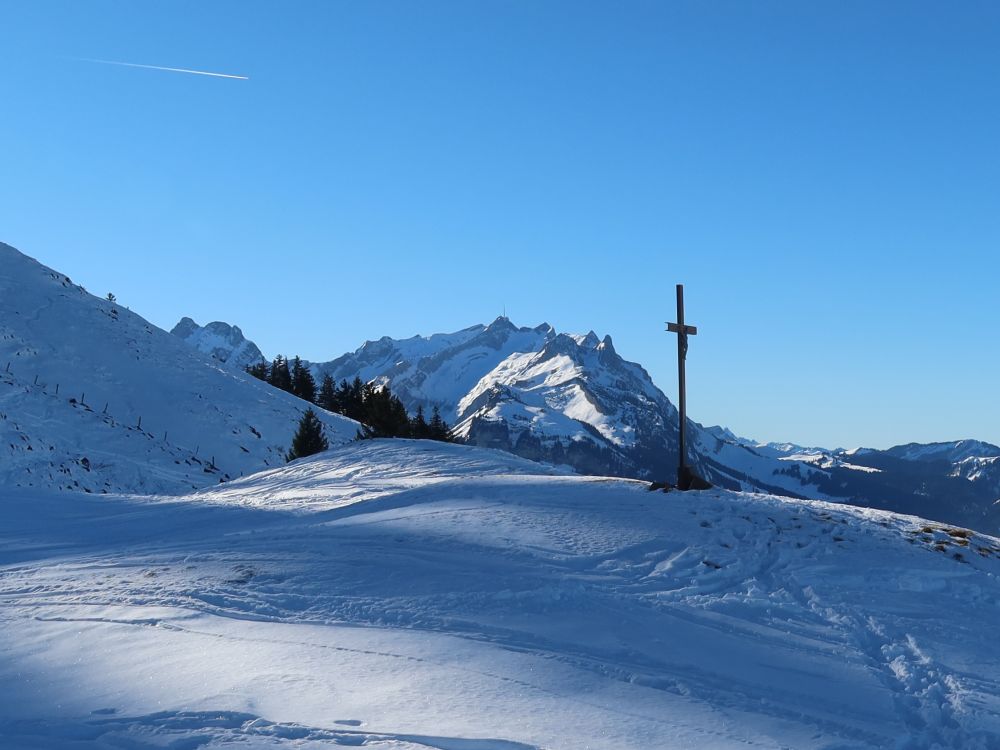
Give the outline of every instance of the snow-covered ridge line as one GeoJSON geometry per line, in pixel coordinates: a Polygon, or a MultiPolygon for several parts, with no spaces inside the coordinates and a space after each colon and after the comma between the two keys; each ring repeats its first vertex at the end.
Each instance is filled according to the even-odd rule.
{"type": "MultiPolygon", "coordinates": [[[[46,267],[6,245],[0,244],[0,456],[0,484],[8,488],[23,486],[105,492],[174,493],[219,482],[283,463],[299,418],[308,404],[277,390],[194,349],[115,302],[90,295],[64,275],[46,267]]],[[[353,438],[358,424],[337,415],[323,413],[321,418],[334,445],[353,438]]]]}

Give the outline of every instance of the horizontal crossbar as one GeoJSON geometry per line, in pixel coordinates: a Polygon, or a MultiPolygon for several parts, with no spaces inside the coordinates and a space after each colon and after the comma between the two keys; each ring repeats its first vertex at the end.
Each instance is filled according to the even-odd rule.
{"type": "Polygon", "coordinates": [[[667,329],[669,332],[682,333],[689,335],[697,335],[697,327],[685,325],[682,326],[676,323],[667,323],[667,329]]]}

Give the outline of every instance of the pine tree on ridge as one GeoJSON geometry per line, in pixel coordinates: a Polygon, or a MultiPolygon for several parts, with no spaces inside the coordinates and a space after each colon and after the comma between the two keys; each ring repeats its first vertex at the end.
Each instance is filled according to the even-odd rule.
{"type": "Polygon", "coordinates": [[[323,431],[323,426],[314,411],[309,407],[304,413],[299,423],[298,429],[293,439],[291,447],[286,456],[287,462],[327,450],[329,446],[323,431]]]}
{"type": "Polygon", "coordinates": [[[316,403],[322,408],[332,412],[336,412],[340,411],[338,407],[337,391],[331,376],[327,373],[323,377],[317,398],[316,403]]]}
{"type": "Polygon", "coordinates": [[[315,381],[309,369],[302,364],[300,357],[296,355],[293,361],[291,372],[291,392],[300,398],[315,403],[316,399],[316,386],[315,381]]]}
{"type": "Polygon", "coordinates": [[[292,383],[287,361],[283,356],[279,354],[275,358],[271,366],[268,381],[269,384],[280,389],[288,392],[292,392],[292,383]]]}

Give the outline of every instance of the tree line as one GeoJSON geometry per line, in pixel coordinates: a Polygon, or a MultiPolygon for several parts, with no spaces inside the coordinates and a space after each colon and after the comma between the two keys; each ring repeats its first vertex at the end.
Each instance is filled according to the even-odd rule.
{"type": "MultiPolygon", "coordinates": [[[[421,405],[411,417],[399,398],[392,393],[388,385],[365,383],[357,376],[350,382],[344,379],[337,385],[329,374],[324,375],[318,388],[311,373],[297,355],[290,364],[281,354],[270,363],[264,361],[246,366],[247,373],[329,411],[341,414],[362,424],[358,439],[393,437],[436,440],[446,442],[454,441],[450,427],[441,416],[438,407],[434,406],[431,417],[427,418],[421,405]]],[[[317,434],[321,437],[320,422],[310,410],[313,419],[300,422],[299,431],[307,430],[302,447],[319,445],[317,434]]],[[[299,454],[294,445],[289,457],[299,457],[310,453],[299,454]]]]}

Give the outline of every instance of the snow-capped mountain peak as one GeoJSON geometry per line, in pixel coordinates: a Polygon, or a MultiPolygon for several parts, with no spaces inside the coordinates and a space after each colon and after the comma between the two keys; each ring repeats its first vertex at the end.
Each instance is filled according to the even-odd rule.
{"type": "Polygon", "coordinates": [[[592,331],[582,335],[557,332],[549,323],[521,328],[502,315],[487,325],[472,326],[455,333],[400,340],[387,339],[366,343],[356,351],[324,364],[312,365],[317,374],[330,373],[336,380],[360,376],[363,380],[387,383],[409,409],[439,407],[459,435],[471,442],[604,473],[642,475],[650,473],[652,456],[666,464],[675,447],[676,411],[640,366],[620,359],[609,335],[602,338],[592,331]]]}
{"type": "Polygon", "coordinates": [[[170,332],[197,349],[234,368],[243,369],[247,366],[265,360],[264,356],[255,343],[247,339],[239,327],[219,321],[212,322],[200,327],[191,317],[183,317],[170,332]]]}

